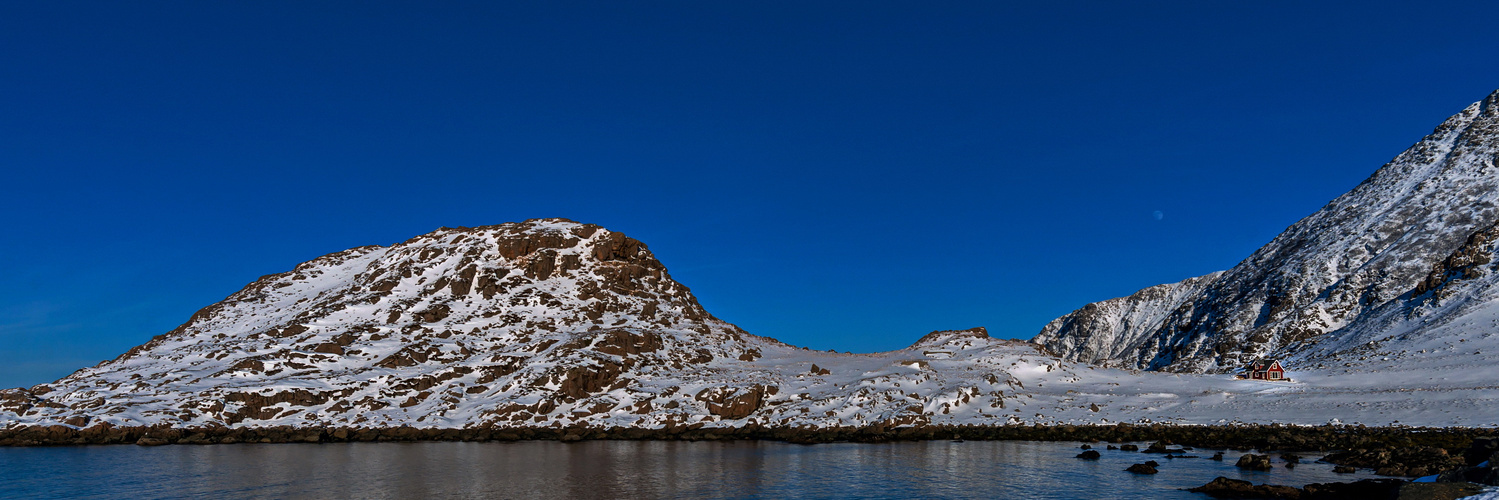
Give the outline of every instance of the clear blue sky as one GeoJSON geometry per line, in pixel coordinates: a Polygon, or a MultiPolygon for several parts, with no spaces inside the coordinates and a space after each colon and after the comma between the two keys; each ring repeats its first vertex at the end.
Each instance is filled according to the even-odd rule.
{"type": "Polygon", "coordinates": [[[819,349],[870,351],[904,347],[929,330],[986,326],[997,336],[1030,338],[1049,320],[1090,302],[1232,266],[1285,227],[1350,188],[1454,112],[1499,87],[1498,4],[1239,2],[599,2],[472,2],[48,2],[0,3],[0,387],[44,383],[138,345],[257,278],[346,247],[397,242],[440,226],[481,225],[557,216],[599,224],[644,240],[711,312],[752,332],[819,349]]]}

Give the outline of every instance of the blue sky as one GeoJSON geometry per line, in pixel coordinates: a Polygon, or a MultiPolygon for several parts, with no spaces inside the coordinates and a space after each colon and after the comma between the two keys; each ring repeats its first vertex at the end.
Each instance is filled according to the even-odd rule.
{"type": "Polygon", "coordinates": [[[644,240],[710,311],[753,332],[811,348],[866,351],[901,348],[930,330],[987,326],[995,336],[1029,338],[1049,320],[1085,304],[1232,266],[1288,225],[1350,188],[1454,112],[1499,87],[1499,40],[1491,30],[1499,5],[1486,3],[1122,2],[811,2],[398,3],[394,2],[48,2],[0,3],[0,214],[0,387],[44,383],[147,341],[255,279],[326,253],[361,245],[394,243],[441,226],[480,225],[558,216],[602,225],[644,240]]]}

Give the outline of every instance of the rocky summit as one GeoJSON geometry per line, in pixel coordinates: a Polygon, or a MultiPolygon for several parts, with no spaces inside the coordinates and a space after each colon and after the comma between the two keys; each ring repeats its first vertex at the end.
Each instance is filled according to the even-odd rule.
{"type": "Polygon", "coordinates": [[[1067,360],[1140,369],[1208,373],[1235,369],[1258,357],[1300,357],[1323,366],[1395,356],[1437,347],[1403,342],[1440,326],[1491,321],[1482,309],[1491,309],[1494,241],[1499,231],[1499,173],[1495,164],[1499,143],[1499,91],[1457,113],[1352,190],[1292,226],[1230,270],[1146,289],[1132,295],[1087,305],[1047,324],[1033,340],[1067,360]]]}

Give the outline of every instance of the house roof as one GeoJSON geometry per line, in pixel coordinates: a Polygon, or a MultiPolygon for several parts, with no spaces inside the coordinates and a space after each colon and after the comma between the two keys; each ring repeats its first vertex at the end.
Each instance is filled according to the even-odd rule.
{"type": "Polygon", "coordinates": [[[1278,359],[1270,358],[1260,358],[1249,363],[1246,368],[1253,370],[1259,369],[1260,370],[1267,370],[1271,367],[1279,363],[1278,359]]]}

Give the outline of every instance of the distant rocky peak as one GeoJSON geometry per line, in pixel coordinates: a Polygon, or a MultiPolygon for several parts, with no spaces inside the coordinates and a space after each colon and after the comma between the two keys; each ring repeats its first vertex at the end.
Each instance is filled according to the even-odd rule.
{"type": "Polygon", "coordinates": [[[986,344],[990,337],[985,327],[976,327],[963,330],[946,330],[934,331],[925,335],[912,344],[908,349],[917,349],[950,346],[966,346],[962,348],[986,344]]]}

